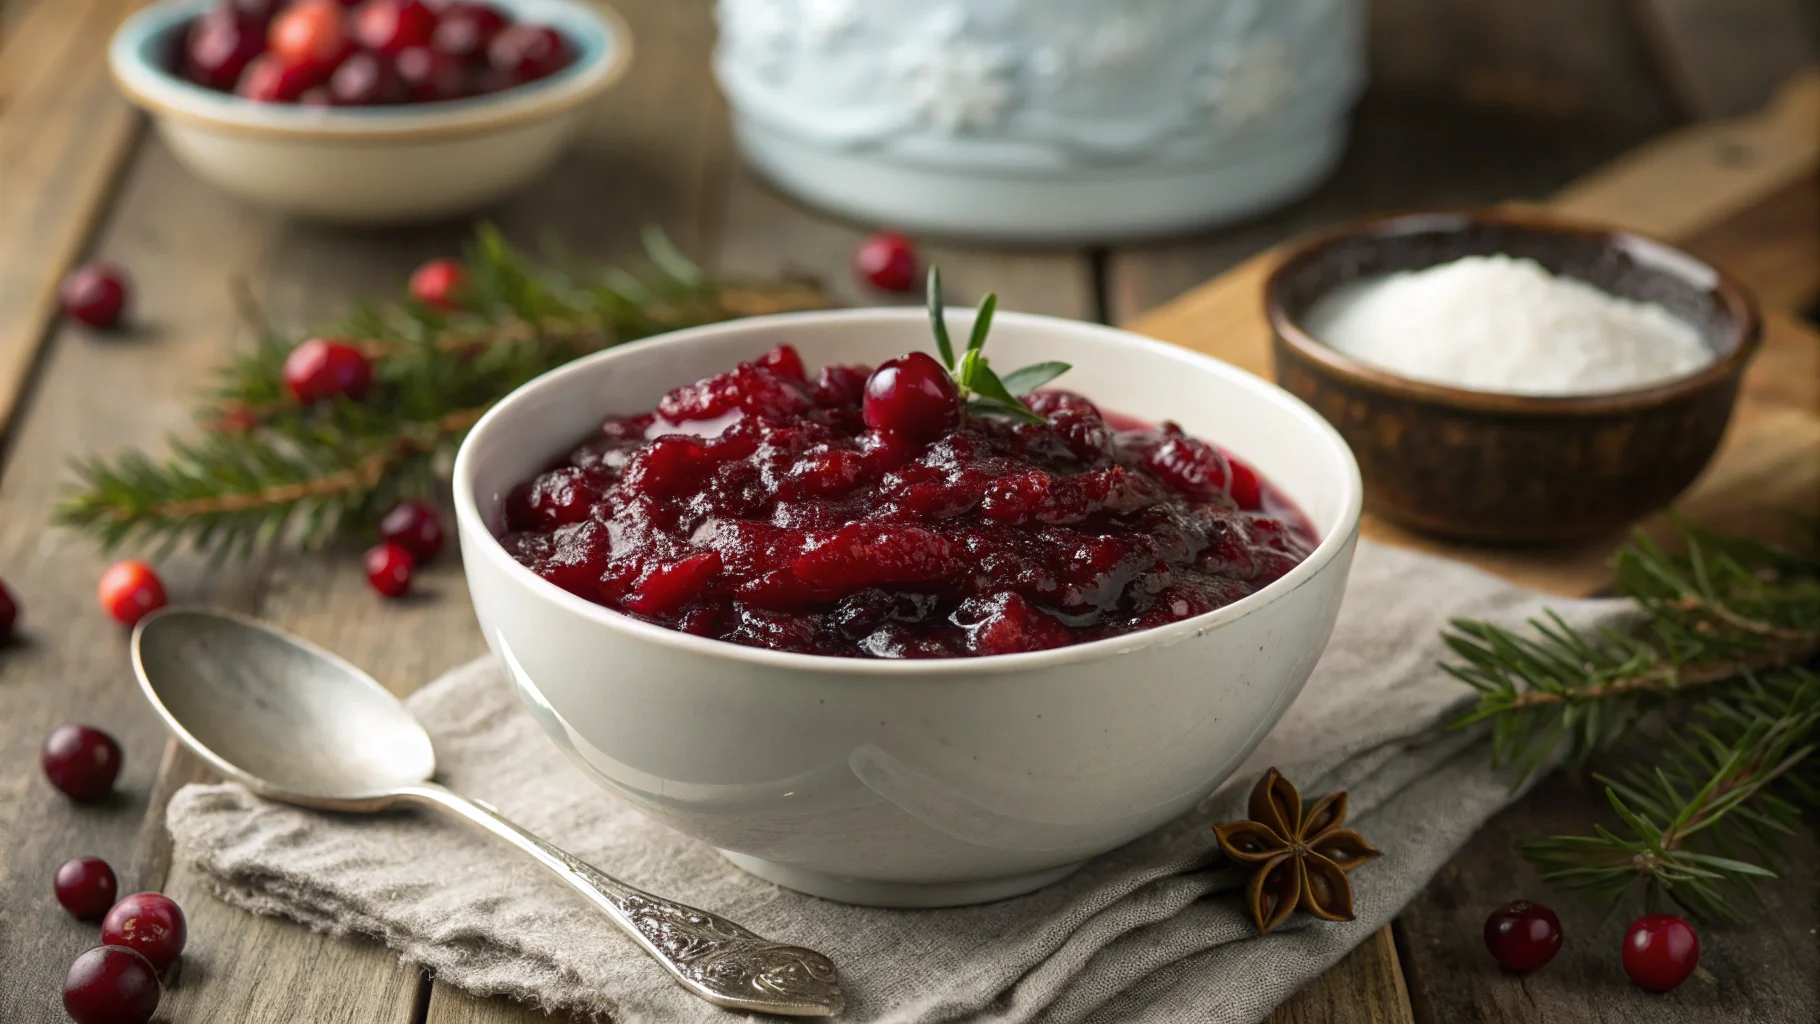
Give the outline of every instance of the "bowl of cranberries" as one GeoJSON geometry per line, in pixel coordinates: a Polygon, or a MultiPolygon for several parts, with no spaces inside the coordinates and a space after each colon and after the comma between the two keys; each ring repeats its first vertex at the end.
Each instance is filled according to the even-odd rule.
{"type": "Polygon", "coordinates": [[[127,97],[149,112],[172,151],[199,176],[254,202],[322,220],[374,224],[422,221],[464,213],[504,195],[549,167],[582,127],[588,103],[614,82],[630,62],[631,40],[623,21],[605,7],[576,0],[165,0],[134,13],[116,32],[108,53],[114,78],[127,97]]]}
{"type": "Polygon", "coordinates": [[[935,906],[979,902],[1029,891],[1178,816],[1214,789],[1256,744],[1305,683],[1334,624],[1357,533],[1362,486],[1350,450],[1327,422],[1278,387],[1210,358],[1111,328],[1039,316],[1000,314],[982,331],[970,311],[948,312],[941,342],[921,311],[874,309],[758,317],[616,347],[541,376],[498,404],[468,434],[453,469],[458,528],[471,595],[486,638],[538,721],[589,777],[770,881],[829,898],[876,905],[935,906]]]}

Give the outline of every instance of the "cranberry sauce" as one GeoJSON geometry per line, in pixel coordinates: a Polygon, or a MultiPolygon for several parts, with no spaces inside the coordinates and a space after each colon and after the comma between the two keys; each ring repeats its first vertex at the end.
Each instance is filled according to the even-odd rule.
{"type": "Polygon", "coordinates": [[[1227,605],[1278,579],[1309,554],[1316,538],[1305,517],[1246,465],[1168,423],[1155,428],[1098,409],[1083,397],[1062,391],[1041,391],[1026,400],[1045,424],[959,414],[933,436],[916,439],[899,430],[869,429],[884,369],[831,365],[809,378],[797,353],[787,345],[730,371],[671,391],[651,413],[612,418],[552,468],[513,490],[502,543],[516,559],[552,583],[594,602],[669,628],[755,647],[836,656],[890,658],[955,657],[1037,651],[1153,628],[1227,605]]]}

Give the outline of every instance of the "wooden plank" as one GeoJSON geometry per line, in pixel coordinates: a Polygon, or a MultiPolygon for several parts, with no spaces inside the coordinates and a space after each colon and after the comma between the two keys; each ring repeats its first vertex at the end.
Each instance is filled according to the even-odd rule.
{"type": "Polygon", "coordinates": [[[1270,1015],[1268,1024],[1403,1024],[1415,1021],[1391,927],[1387,925],[1320,977],[1309,983],[1270,1015]]]}
{"type": "Polygon", "coordinates": [[[1671,994],[1651,994],[1628,984],[1618,957],[1624,929],[1642,910],[1638,899],[1608,916],[1600,902],[1581,895],[1566,896],[1542,883],[1533,867],[1516,854],[1515,844],[1553,834],[1582,832],[1590,822],[1612,820],[1598,785],[1556,774],[1518,805],[1491,819],[1397,920],[1416,1020],[1425,1024],[1556,1024],[1594,1020],[1607,1024],[1707,1024],[1721,1020],[1789,1024],[1820,1020],[1820,943],[1814,938],[1815,907],[1820,905],[1820,884],[1811,868],[1819,845],[1811,828],[1790,841],[1788,877],[1763,887],[1764,905],[1746,907],[1754,921],[1745,927],[1702,926],[1701,965],[1694,976],[1671,994]],[[1496,906],[1519,897],[1545,902],[1560,915],[1566,942],[1548,967],[1522,976],[1501,972],[1483,949],[1482,922],[1496,906]]]}
{"type": "Polygon", "coordinates": [[[1807,0],[1631,0],[1642,33],[1671,87],[1688,113],[1701,118],[1737,116],[1763,107],[1783,79],[1820,59],[1820,9],[1807,0]]]}
{"type": "Polygon", "coordinates": [[[105,69],[106,41],[116,25],[139,0],[95,0],[84,3],[34,2],[7,16],[7,34],[0,38],[0,238],[7,242],[0,250],[0,441],[32,368],[47,324],[55,309],[57,284],[79,255],[138,132],[139,118],[116,93],[105,69]]]}

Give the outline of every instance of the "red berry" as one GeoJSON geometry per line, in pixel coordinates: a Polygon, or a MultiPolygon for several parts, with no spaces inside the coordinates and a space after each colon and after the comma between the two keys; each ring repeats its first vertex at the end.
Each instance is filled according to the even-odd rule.
{"type": "Polygon", "coordinates": [[[129,948],[105,945],[86,951],[76,959],[66,975],[63,990],[63,1003],[66,1011],[77,1024],[146,1024],[156,1011],[161,995],[155,968],[139,953],[129,948]]]}
{"type": "Polygon", "coordinates": [[[284,64],[293,67],[321,67],[324,75],[338,63],[350,47],[340,8],[335,3],[322,0],[302,0],[290,5],[272,21],[268,33],[269,50],[284,64]]]}
{"type": "Polygon", "coordinates": [[[214,8],[205,13],[190,26],[184,49],[183,72],[191,82],[221,91],[233,90],[246,66],[265,49],[266,27],[264,21],[247,17],[230,8],[214,8]]]}
{"type": "Polygon", "coordinates": [[[1557,954],[1563,942],[1563,933],[1557,916],[1550,908],[1524,900],[1516,900],[1499,907],[1486,920],[1483,932],[1487,948],[1497,961],[1508,970],[1519,972],[1533,971],[1545,965],[1557,954]]]}
{"type": "Polygon", "coordinates": [[[151,612],[163,607],[167,603],[166,592],[160,579],[152,568],[143,562],[127,560],[115,563],[105,570],[98,583],[97,594],[101,607],[117,620],[126,625],[134,625],[151,612]]]}
{"type": "Polygon", "coordinates": [[[122,765],[121,747],[109,734],[90,726],[70,724],[58,727],[47,738],[41,751],[41,766],[52,785],[73,799],[83,803],[101,799],[111,792],[122,765]]]}
{"type": "MultiPolygon", "coordinates": [[[[236,12],[243,18],[265,25],[273,18],[284,5],[283,0],[226,0],[224,6],[236,12]]],[[[263,49],[263,36],[260,43],[263,49]]]]}
{"type": "Polygon", "coordinates": [[[128,299],[128,282],[123,272],[111,264],[96,262],[81,266],[63,280],[60,290],[61,305],[65,314],[92,327],[107,329],[117,325],[128,299]]]}
{"type": "Polygon", "coordinates": [[[427,45],[437,25],[437,15],[420,0],[366,0],[352,14],[352,35],[360,46],[390,54],[397,54],[406,48],[427,45]]]}
{"type": "Polygon", "coordinates": [[[499,10],[486,3],[455,2],[443,10],[432,35],[431,45],[434,49],[463,61],[483,58],[492,38],[505,28],[508,20],[499,10]]]}
{"type": "Polygon", "coordinates": [[[65,909],[78,918],[100,918],[114,905],[117,891],[117,882],[114,872],[104,860],[94,857],[78,857],[65,862],[55,873],[53,885],[56,898],[65,909]]]}
{"type": "Polygon", "coordinates": [[[413,272],[409,281],[409,293],[417,301],[441,310],[450,310],[460,307],[459,296],[466,283],[466,271],[459,261],[446,258],[437,258],[424,263],[413,272]]]}
{"type": "Polygon", "coordinates": [[[799,353],[790,345],[780,345],[753,361],[758,366],[764,368],[781,377],[800,382],[806,381],[805,368],[799,353]]]}
{"type": "Polygon", "coordinates": [[[370,548],[364,555],[364,567],[369,581],[373,588],[385,597],[400,597],[409,590],[415,562],[410,552],[402,544],[387,542],[370,548]]]}
{"type": "Polygon", "coordinates": [[[560,34],[545,25],[515,24],[500,31],[490,42],[487,49],[488,62],[492,70],[518,82],[528,82],[549,76],[562,69],[568,62],[567,48],[560,34]]]}
{"type": "Polygon", "coordinates": [[[378,531],[382,540],[403,548],[411,555],[414,564],[425,564],[433,560],[441,550],[444,542],[444,533],[436,511],[424,503],[413,501],[400,501],[380,521],[378,531]]]}
{"type": "Polygon", "coordinates": [[[890,232],[880,232],[867,237],[856,252],[854,260],[855,270],[860,277],[879,289],[895,292],[909,292],[917,287],[917,256],[912,243],[903,235],[890,232]]]}
{"type": "Polygon", "coordinates": [[[176,903],[161,893],[143,892],[124,897],[106,913],[101,926],[102,941],[108,945],[127,947],[139,953],[158,971],[164,971],[177,961],[186,943],[187,929],[184,914],[176,903]]]}
{"type": "Polygon", "coordinates": [[[351,55],[338,66],[329,79],[328,93],[331,104],[339,106],[358,106],[381,105],[403,102],[408,96],[407,89],[389,60],[377,54],[369,52],[358,52],[351,55]]]}
{"type": "Polygon", "coordinates": [[[356,400],[364,396],[371,387],[372,371],[370,362],[361,351],[345,341],[314,337],[298,345],[287,357],[283,366],[282,375],[286,387],[299,402],[307,404],[343,397],[356,400]]]}
{"type": "Polygon", "coordinates": [[[247,65],[234,89],[237,96],[261,102],[296,102],[316,88],[327,76],[327,72],[316,65],[287,65],[273,53],[268,52],[260,55],[247,65]]]}
{"type": "Polygon", "coordinates": [[[404,83],[412,100],[420,102],[434,102],[458,99],[470,94],[468,77],[457,58],[422,46],[409,48],[399,53],[394,63],[398,76],[404,83]]]}
{"type": "Polygon", "coordinates": [[[1650,914],[1637,919],[1628,929],[1623,942],[1622,961],[1625,972],[1636,985],[1649,991],[1664,992],[1674,989],[1693,973],[1699,961],[1700,946],[1697,934],[1689,923],[1680,918],[1665,914],[1650,914]]]}
{"type": "Polygon", "coordinates": [[[6,586],[4,581],[0,581],[0,646],[5,646],[13,635],[20,617],[20,610],[16,599],[6,586]]]}
{"type": "Polygon", "coordinates": [[[866,425],[874,430],[891,431],[913,441],[930,442],[946,434],[958,420],[960,409],[958,391],[949,373],[933,358],[925,353],[915,352],[880,365],[867,380],[863,410],[866,425]]]}

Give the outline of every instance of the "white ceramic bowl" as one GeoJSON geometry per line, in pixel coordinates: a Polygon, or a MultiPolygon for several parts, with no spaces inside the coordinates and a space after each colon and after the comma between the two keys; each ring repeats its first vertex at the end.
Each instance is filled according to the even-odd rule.
{"type": "Polygon", "coordinates": [[[566,37],[577,54],[573,64],[549,78],[491,95],[448,102],[363,108],[320,108],[256,102],[193,85],[169,72],[187,23],[214,5],[214,0],[166,0],[135,13],[114,33],[109,52],[110,70],[123,93],[153,116],[157,129],[183,163],[203,179],[254,202],[313,218],[359,224],[392,224],[430,220],[472,210],[506,194],[550,167],[581,127],[586,105],[625,72],[631,57],[631,37],[623,21],[606,7],[569,0],[493,0],[519,19],[552,25],[566,37]]]}
{"type": "MultiPolygon", "coordinates": [[[[843,901],[880,905],[935,906],[985,901],[1031,890],[1182,814],[1225,779],[1276,721],[1307,680],[1333,627],[1355,544],[1361,504],[1360,473],[1344,441],[1320,416],[1276,386],[1213,359],[1111,328],[1040,316],[999,314],[990,353],[1002,367],[1059,358],[1075,366],[1060,383],[1114,409],[1148,418],[1171,418],[1253,463],[1307,513],[1322,537],[1313,555],[1283,578],[1235,604],[1162,628],[1052,651],[973,659],[891,662],[780,653],[701,638],[647,624],[571,595],[517,564],[495,540],[505,494],[593,431],[607,414],[647,410],[665,392],[788,341],[809,364],[881,360],[930,345],[927,321],[917,310],[871,309],[762,317],[694,329],[601,352],[540,377],[499,403],[474,427],[455,460],[454,490],[464,565],[482,630],[541,724],[591,777],[661,820],[720,849],[737,865],[787,887],[843,901]]],[[[963,337],[972,313],[964,312],[949,329],[963,337]]]]}

